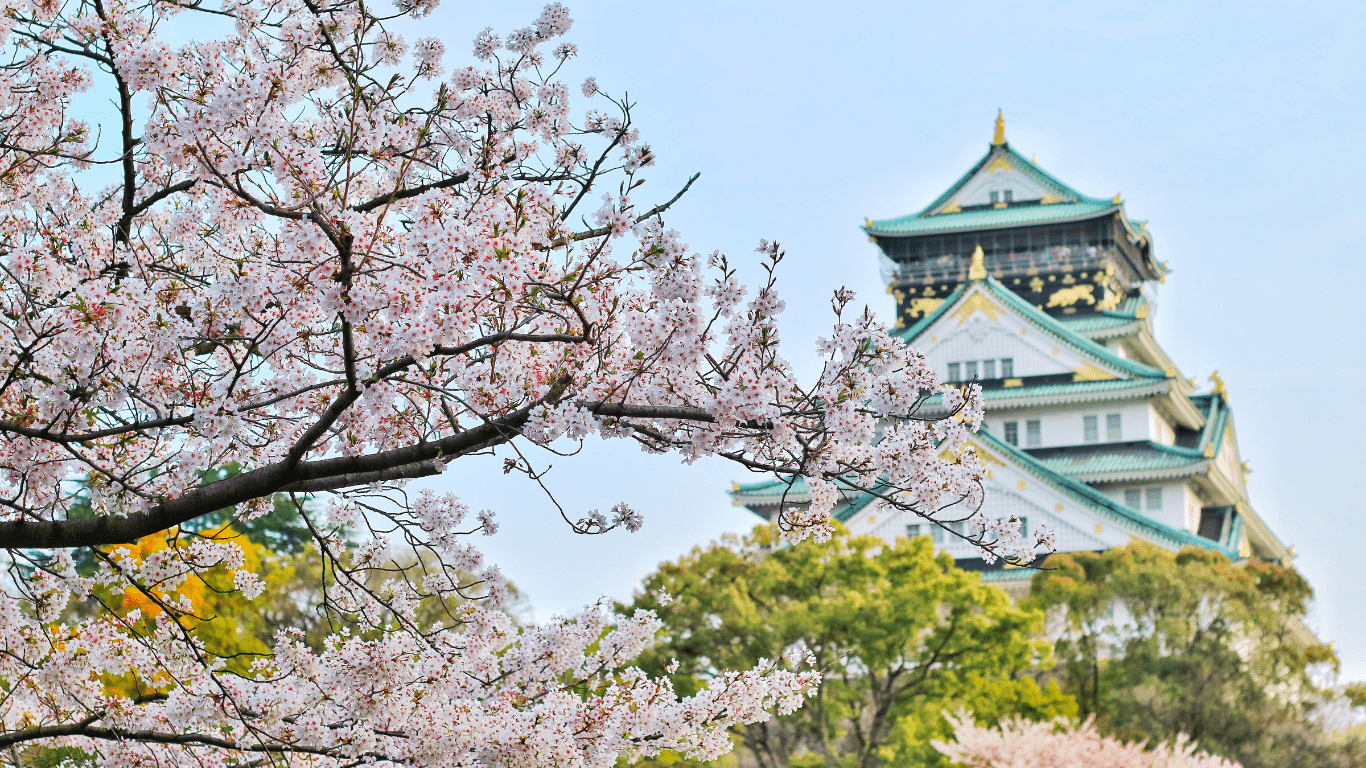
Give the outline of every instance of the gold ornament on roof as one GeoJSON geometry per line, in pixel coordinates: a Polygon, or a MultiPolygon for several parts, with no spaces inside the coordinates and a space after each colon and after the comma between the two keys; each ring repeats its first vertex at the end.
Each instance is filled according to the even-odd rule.
{"type": "Polygon", "coordinates": [[[1215,384],[1212,394],[1226,394],[1225,386],[1223,381],[1216,369],[1210,376],[1210,380],[1215,384]]]}
{"type": "Polygon", "coordinates": [[[1049,308],[1056,307],[1069,307],[1083,300],[1088,305],[1093,305],[1097,302],[1093,295],[1095,285],[1083,284],[1061,289],[1051,294],[1047,305],[1049,308]]]}
{"type": "Polygon", "coordinates": [[[1002,146],[1006,144],[1004,123],[1002,110],[998,109],[998,115],[996,119],[995,128],[992,144],[994,146],[1002,146]]]}
{"type": "Polygon", "coordinates": [[[972,255],[972,261],[969,269],[968,276],[969,280],[983,280],[988,276],[984,264],[984,252],[979,244],[972,255]]]}
{"type": "Polygon", "coordinates": [[[1078,368],[1073,370],[1073,382],[1100,381],[1115,380],[1116,376],[1095,366],[1083,361],[1078,368]]]}
{"type": "Polygon", "coordinates": [[[912,318],[927,316],[936,310],[945,303],[945,299],[941,298],[912,298],[910,304],[908,315],[912,318]]]}
{"type": "Polygon", "coordinates": [[[993,322],[999,322],[999,314],[1004,311],[995,304],[981,291],[974,292],[952,312],[952,316],[958,320],[958,324],[962,325],[973,313],[980,311],[987,315],[993,322]]]}

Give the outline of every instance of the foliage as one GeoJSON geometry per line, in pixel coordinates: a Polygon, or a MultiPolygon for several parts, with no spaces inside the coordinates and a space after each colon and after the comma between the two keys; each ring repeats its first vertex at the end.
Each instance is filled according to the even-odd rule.
{"type": "Polygon", "coordinates": [[[842,527],[830,542],[783,543],[774,528],[758,527],[748,538],[696,550],[650,575],[634,607],[656,611],[667,627],[659,646],[643,656],[644,669],[670,672],[679,691],[700,689],[726,670],[749,668],[761,660],[808,654],[824,678],[807,707],[776,720],[735,727],[736,737],[761,767],[815,764],[830,766],[924,765],[942,762],[928,742],[950,734],[942,713],[966,706],[991,719],[1018,713],[1039,719],[1075,713],[1075,704],[1054,683],[1042,688],[1027,674],[1048,651],[1031,637],[1042,629],[1042,614],[1015,609],[1001,590],[981,583],[979,574],[958,570],[946,553],[936,557],[928,536],[887,545],[874,537],[852,537],[842,527]]]}
{"type": "Polygon", "coordinates": [[[1238,760],[1249,768],[1268,766],[1350,765],[1366,754],[1361,743],[1332,744],[1313,717],[1323,697],[1311,677],[1313,665],[1336,663],[1330,648],[1303,641],[1302,619],[1312,590],[1294,569],[1255,560],[1236,565],[1220,554],[1194,546],[1176,553],[1138,544],[1099,553],[1074,553],[1050,557],[1046,568],[1034,577],[1034,590],[1026,604],[1050,612],[1050,629],[1057,633],[1054,649],[1065,690],[1075,694],[1083,715],[1094,715],[1101,730],[1122,738],[1172,740],[1185,733],[1204,750],[1238,760]]]}
{"type": "Polygon", "coordinates": [[[953,718],[954,741],[936,741],[933,746],[958,765],[974,768],[1239,768],[1238,764],[1196,750],[1195,745],[1179,735],[1173,744],[1163,742],[1149,748],[1145,743],[1127,743],[1101,735],[1090,718],[1081,725],[1061,719],[1055,722],[1031,722],[1019,717],[1003,721],[995,728],[980,726],[965,712],[953,718]]]}

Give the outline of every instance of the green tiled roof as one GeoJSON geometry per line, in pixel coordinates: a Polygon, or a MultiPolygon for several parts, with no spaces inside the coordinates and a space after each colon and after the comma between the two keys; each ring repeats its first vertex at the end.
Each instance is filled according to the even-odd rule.
{"type": "MultiPolygon", "coordinates": [[[[1239,559],[1237,552],[1219,543],[1161,523],[1125,506],[1099,491],[1058,471],[1015,446],[1010,445],[985,430],[976,434],[990,448],[1004,455],[1027,472],[1077,500],[1104,517],[1155,539],[1164,541],[1176,547],[1193,545],[1218,551],[1235,560],[1239,559]]],[[[757,483],[735,486],[731,493],[734,498],[771,498],[774,504],[787,488],[787,482],[775,479],[757,483]]],[[[871,494],[858,493],[846,504],[837,509],[835,517],[843,522],[875,500],[871,494]]],[[[800,497],[795,502],[805,501],[806,488],[802,479],[798,477],[789,494],[800,497]]],[[[1160,447],[1189,454],[1198,452],[1183,448],[1160,447]]]]}
{"type": "Polygon", "coordinates": [[[984,166],[996,156],[1004,156],[1013,167],[1048,189],[1057,197],[1068,202],[1101,202],[1100,198],[1094,198],[1083,194],[1044,171],[1005,143],[999,146],[993,145],[981,159],[942,194],[917,215],[926,215],[946,202],[984,166]]]}
{"type": "Polygon", "coordinates": [[[1237,552],[1215,541],[1201,537],[1188,531],[1163,524],[1127,507],[1088,485],[1055,471],[1023,451],[986,432],[979,432],[978,436],[992,448],[1007,456],[1024,469],[1045,482],[1083,502],[1089,507],[1133,530],[1139,531],[1178,547],[1192,545],[1221,552],[1233,560],[1240,559],[1237,552]]]}
{"type": "Polygon", "coordinates": [[[1105,331],[1129,326],[1136,322],[1136,318],[1117,316],[1101,313],[1091,315],[1064,319],[1060,321],[1062,325],[1081,335],[1087,335],[1099,333],[1105,331]]]}
{"type": "Polygon", "coordinates": [[[770,479],[754,483],[745,484],[735,483],[731,492],[733,496],[760,497],[773,497],[776,504],[779,497],[786,493],[790,496],[800,496],[804,498],[808,491],[803,477],[797,477],[790,487],[784,480],[770,479]]]}
{"type": "Polygon", "coordinates": [[[1202,463],[1217,457],[1222,447],[1224,431],[1231,413],[1221,394],[1192,395],[1191,402],[1205,418],[1205,425],[1195,447],[1170,446],[1150,441],[1044,449],[1030,454],[1042,465],[1066,476],[1080,478],[1113,477],[1131,474],[1198,469],[1202,463]]]}
{"type": "Polygon", "coordinates": [[[1020,205],[997,209],[993,208],[927,216],[922,213],[891,219],[870,221],[863,229],[871,236],[901,236],[961,230],[1014,227],[1041,223],[1060,222],[1093,218],[1120,209],[1120,205],[1107,200],[1070,203],[1020,205]]]}
{"type": "Polygon", "coordinates": [[[1100,446],[1044,452],[1036,457],[1039,463],[1056,472],[1072,477],[1085,477],[1099,475],[1117,475],[1189,469],[1193,471],[1198,470],[1207,460],[1199,450],[1168,446],[1149,441],[1130,443],[1111,446],[1100,446]]]}
{"type": "MultiPolygon", "coordinates": [[[[991,403],[1024,399],[1031,400],[1054,397],[1066,397],[1127,392],[1128,391],[1148,389],[1159,383],[1149,378],[1117,379],[1077,382],[1065,382],[1025,387],[986,389],[982,393],[990,414],[991,403]]],[[[940,403],[940,395],[934,395],[926,399],[925,405],[932,408],[940,403]]]]}
{"type": "Polygon", "coordinates": [[[1137,315],[1138,308],[1148,303],[1142,295],[1134,295],[1126,298],[1117,309],[1102,311],[1091,315],[1067,316],[1055,319],[1063,326],[1081,335],[1094,334],[1131,325],[1141,319],[1137,315]]]}
{"type": "MultiPolygon", "coordinates": [[[[773,479],[747,484],[734,484],[730,494],[739,503],[745,505],[769,506],[779,504],[786,493],[789,503],[804,503],[809,500],[807,487],[803,477],[797,477],[790,487],[785,480],[773,479]]],[[[845,489],[843,503],[838,504],[834,511],[834,517],[841,522],[845,522],[874,501],[876,497],[869,493],[845,489]]]]}
{"type": "Polygon", "coordinates": [[[1013,150],[1008,143],[998,146],[993,145],[979,161],[934,201],[917,213],[897,218],[869,222],[864,228],[869,235],[899,236],[968,229],[1007,227],[1094,217],[1121,208],[1116,202],[1085,195],[1065,184],[1013,150]],[[931,211],[938,209],[992,159],[1002,156],[1016,170],[1030,178],[1062,201],[1058,203],[1023,205],[931,215],[931,211]]]}
{"type": "Polygon", "coordinates": [[[989,583],[1007,581],[1016,581],[1030,579],[1039,571],[1034,568],[1002,568],[1000,569],[980,571],[981,581],[989,583]]]}
{"type": "Polygon", "coordinates": [[[1209,393],[1209,394],[1190,396],[1193,405],[1204,413],[1206,422],[1201,434],[1198,447],[1202,452],[1208,447],[1212,447],[1213,455],[1217,456],[1222,446],[1224,433],[1231,414],[1224,396],[1220,394],[1209,393]]]}
{"type": "Polygon", "coordinates": [[[1154,382],[1147,379],[1112,379],[1096,381],[1068,382],[1025,387],[984,390],[984,399],[988,401],[1063,395],[1117,392],[1153,386],[1154,382]]]}

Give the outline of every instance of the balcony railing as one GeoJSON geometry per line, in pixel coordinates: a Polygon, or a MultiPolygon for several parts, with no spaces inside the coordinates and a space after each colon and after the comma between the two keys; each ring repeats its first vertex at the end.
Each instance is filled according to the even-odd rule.
{"type": "MultiPolygon", "coordinates": [[[[1056,246],[1035,251],[1011,252],[984,252],[984,264],[988,272],[998,279],[1073,272],[1108,271],[1127,276],[1123,258],[1115,246],[1056,246]]],[[[939,283],[959,283],[966,280],[971,258],[970,252],[962,254],[946,254],[938,257],[888,265],[886,277],[892,285],[929,285],[939,283]]]]}

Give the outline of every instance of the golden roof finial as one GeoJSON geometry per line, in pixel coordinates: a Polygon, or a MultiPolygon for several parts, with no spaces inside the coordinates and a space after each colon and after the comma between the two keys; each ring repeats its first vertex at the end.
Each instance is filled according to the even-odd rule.
{"type": "Polygon", "coordinates": [[[1001,146],[1006,144],[1004,123],[1002,110],[998,109],[998,115],[996,119],[994,135],[992,142],[992,146],[1001,146]]]}
{"type": "Polygon", "coordinates": [[[984,280],[987,276],[984,264],[984,252],[979,244],[972,255],[972,259],[968,274],[969,280],[974,281],[984,280]]]}
{"type": "Polygon", "coordinates": [[[1224,383],[1216,369],[1210,376],[1210,380],[1215,384],[1212,394],[1226,394],[1224,383]]]}

